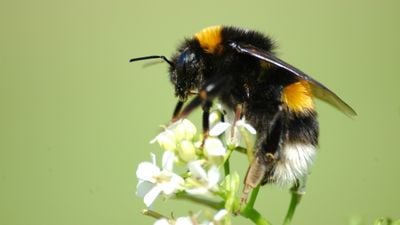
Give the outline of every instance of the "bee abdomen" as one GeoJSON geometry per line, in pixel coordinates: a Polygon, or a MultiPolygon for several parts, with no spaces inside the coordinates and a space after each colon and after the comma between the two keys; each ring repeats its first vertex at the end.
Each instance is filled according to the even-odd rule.
{"type": "Polygon", "coordinates": [[[276,162],[269,178],[271,182],[275,183],[281,186],[285,186],[293,184],[299,179],[308,175],[309,169],[313,162],[316,154],[316,146],[312,144],[298,143],[284,143],[280,150],[280,154],[279,158],[276,162]]]}

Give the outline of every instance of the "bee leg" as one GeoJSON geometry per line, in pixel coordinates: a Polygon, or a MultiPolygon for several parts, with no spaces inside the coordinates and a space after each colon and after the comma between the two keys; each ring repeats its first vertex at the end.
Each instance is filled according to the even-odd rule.
{"type": "Polygon", "coordinates": [[[289,207],[283,223],[285,225],[289,225],[294,215],[296,209],[301,200],[302,196],[305,194],[306,186],[306,181],[307,177],[306,176],[296,182],[290,190],[291,194],[291,199],[289,207]]]}
{"type": "Polygon", "coordinates": [[[195,109],[201,105],[205,105],[207,101],[211,102],[217,95],[223,86],[223,79],[218,79],[203,86],[201,90],[199,91],[198,95],[193,98],[186,106],[173,120],[173,122],[186,117],[195,109]]]}
{"type": "MultiPolygon", "coordinates": [[[[178,115],[173,117],[173,122],[186,117],[196,108],[201,105],[203,109],[202,123],[203,127],[203,139],[201,147],[203,147],[206,139],[209,134],[209,119],[210,109],[212,105],[212,101],[217,95],[221,89],[223,84],[224,79],[220,78],[203,86],[196,97],[194,97],[178,115]]],[[[176,111],[180,111],[180,103],[178,102],[174,113],[174,115],[176,111]]]]}
{"type": "Polygon", "coordinates": [[[201,147],[203,147],[206,139],[208,138],[209,134],[209,119],[210,109],[212,105],[212,102],[208,100],[206,100],[203,105],[202,107],[203,111],[202,119],[203,137],[203,138],[202,142],[201,147]]]}
{"type": "Polygon", "coordinates": [[[196,96],[196,97],[192,99],[180,113],[172,119],[172,122],[175,122],[186,117],[195,109],[202,104],[203,100],[198,96],[196,96]]]}
{"type": "Polygon", "coordinates": [[[280,109],[274,116],[269,129],[267,128],[265,129],[271,131],[264,135],[261,132],[257,138],[257,150],[254,157],[252,162],[249,167],[244,181],[244,186],[241,199],[241,205],[245,204],[247,203],[248,195],[252,189],[256,188],[257,186],[266,184],[269,180],[269,176],[276,162],[276,154],[279,153],[280,144],[282,140],[283,129],[282,114],[280,109]]]}
{"type": "Polygon", "coordinates": [[[176,121],[176,118],[179,114],[183,106],[184,102],[185,101],[179,100],[177,103],[173,112],[172,121],[176,121]]]}
{"type": "Polygon", "coordinates": [[[240,203],[241,205],[246,204],[250,191],[252,190],[261,184],[263,184],[266,174],[268,174],[271,170],[273,166],[275,161],[275,157],[270,153],[266,153],[265,155],[261,155],[264,153],[262,151],[258,151],[251,164],[248,169],[244,182],[244,187],[242,193],[241,201],[240,203]]]}

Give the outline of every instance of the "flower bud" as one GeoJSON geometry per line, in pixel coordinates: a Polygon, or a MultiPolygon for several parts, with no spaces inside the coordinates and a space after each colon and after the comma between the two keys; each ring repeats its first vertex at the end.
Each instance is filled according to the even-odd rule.
{"type": "Polygon", "coordinates": [[[234,211],[234,209],[233,209],[236,197],[236,194],[239,188],[240,183],[240,179],[238,174],[237,172],[233,172],[225,177],[224,184],[225,189],[227,194],[226,197],[225,208],[231,211],[234,211]]]}
{"type": "Polygon", "coordinates": [[[206,139],[204,145],[204,151],[207,156],[224,156],[226,152],[226,150],[221,141],[217,138],[210,137],[206,139]]]}
{"type": "Polygon", "coordinates": [[[175,137],[178,142],[181,140],[192,140],[195,135],[197,131],[195,126],[193,123],[186,119],[185,119],[181,121],[178,121],[176,127],[173,128],[173,132],[175,133],[175,137]]]}
{"type": "Polygon", "coordinates": [[[170,130],[166,130],[166,131],[157,136],[157,141],[161,147],[162,148],[165,150],[174,151],[176,148],[176,144],[175,137],[174,133],[169,131],[170,130]]]}
{"type": "Polygon", "coordinates": [[[195,148],[192,142],[191,142],[187,140],[182,140],[184,141],[181,141],[179,150],[178,151],[179,156],[183,161],[188,162],[194,160],[196,157],[195,148]]]}

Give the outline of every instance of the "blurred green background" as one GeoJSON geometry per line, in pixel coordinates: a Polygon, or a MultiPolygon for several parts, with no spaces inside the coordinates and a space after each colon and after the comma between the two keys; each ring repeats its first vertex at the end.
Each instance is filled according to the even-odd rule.
{"type": "MultiPolygon", "coordinates": [[[[279,44],[279,55],[328,86],[355,108],[359,115],[353,121],[326,104],[318,102],[321,128],[320,148],[318,157],[308,184],[308,192],[295,215],[294,224],[350,224],[358,220],[370,225],[375,218],[382,216],[400,218],[400,146],[400,103],[399,99],[400,1],[317,1],[167,1],[41,0],[37,1],[1,0],[0,8],[0,225],[65,225],[152,224],[154,220],[141,215],[139,211],[145,207],[142,201],[134,195],[137,181],[135,173],[138,163],[150,159],[149,152],[160,153],[159,148],[148,143],[159,131],[158,126],[168,121],[175,103],[172,87],[168,80],[166,63],[143,68],[144,63],[128,64],[129,58],[153,54],[171,55],[180,41],[207,26],[218,24],[232,25],[254,29],[270,34],[279,44]]],[[[289,202],[289,191],[267,186],[262,189],[256,206],[274,224],[281,224],[289,202]]],[[[174,209],[179,217],[186,214],[189,208],[197,212],[201,207],[170,200],[168,206],[159,200],[154,208],[167,215],[174,209]]],[[[247,166],[243,158],[237,157],[235,169],[243,176],[247,166]]],[[[198,123],[201,117],[197,110],[190,118],[198,123]]],[[[245,219],[235,219],[234,224],[251,224],[245,219]]]]}

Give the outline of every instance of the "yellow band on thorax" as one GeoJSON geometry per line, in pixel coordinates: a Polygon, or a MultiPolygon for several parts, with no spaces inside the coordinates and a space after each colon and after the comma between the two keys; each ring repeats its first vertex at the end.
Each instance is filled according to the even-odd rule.
{"type": "Polygon", "coordinates": [[[213,53],[218,53],[222,50],[222,46],[220,45],[222,40],[222,36],[221,33],[222,27],[220,26],[212,26],[210,27],[204,28],[204,29],[194,35],[197,40],[198,40],[201,47],[208,53],[215,54],[213,53]]]}

